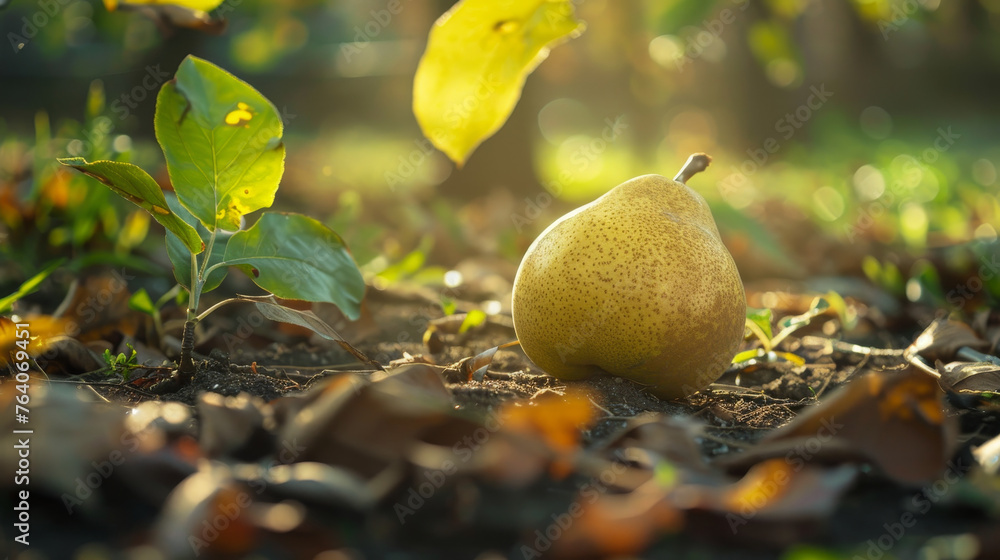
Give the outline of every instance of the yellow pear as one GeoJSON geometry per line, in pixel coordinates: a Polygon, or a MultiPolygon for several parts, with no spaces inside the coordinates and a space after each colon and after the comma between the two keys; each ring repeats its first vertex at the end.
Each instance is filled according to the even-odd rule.
{"type": "Polygon", "coordinates": [[[733,259],[723,243],[705,199],[683,183],[708,165],[710,157],[695,153],[674,180],[658,175],[645,175],[626,181],[592,202],[565,215],[548,227],[529,247],[519,267],[513,286],[512,314],[516,333],[524,352],[536,365],[557,378],[575,380],[606,372],[646,385],[651,393],[664,398],[682,397],[707,387],[724,372],[737,351],[744,334],[746,306],[744,288],[733,259]]]}

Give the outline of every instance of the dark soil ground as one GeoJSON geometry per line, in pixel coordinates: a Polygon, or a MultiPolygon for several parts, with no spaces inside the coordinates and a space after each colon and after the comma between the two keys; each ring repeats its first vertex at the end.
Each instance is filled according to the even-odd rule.
{"type": "MultiPolygon", "coordinates": [[[[742,514],[748,530],[740,532],[709,506],[687,509],[682,523],[641,521],[653,527],[652,535],[632,536],[609,520],[608,535],[595,533],[591,548],[561,548],[555,539],[541,538],[595,472],[573,466],[570,476],[533,471],[511,484],[522,451],[509,451],[485,466],[473,459],[431,496],[421,500],[406,524],[398,508],[433,470],[422,466],[411,444],[431,443],[451,447],[461,432],[474,434],[506,405],[547,410],[569,392],[584,390],[591,420],[579,428],[579,445],[596,457],[605,449],[627,449],[621,441],[650,412],[667,425],[690,431],[701,461],[738,479],[747,467],[721,467],[864,375],[895,375],[910,367],[903,351],[854,346],[823,334],[823,324],[812,325],[787,340],[780,349],[804,357],[806,365],[778,362],[733,367],[709,389],[680,401],[661,401],[630,381],[607,376],[576,383],[563,382],[538,371],[517,348],[499,350],[481,381],[445,368],[515,338],[509,317],[497,316],[463,335],[438,333],[432,354],[422,340],[428,321],[442,316],[433,302],[421,294],[371,291],[362,321],[336,325],[360,350],[393,371],[429,362],[444,386],[448,421],[410,409],[442,396],[421,376],[410,403],[407,394],[370,392],[386,374],[360,364],[339,346],[265,324],[235,345],[217,343],[235,317],[223,320],[214,337],[197,347],[203,356],[192,384],[173,394],[154,395],[141,376],[165,373],[139,370],[129,385],[93,375],[76,380],[78,398],[70,407],[50,395],[35,414],[80,416],[46,423],[53,432],[42,446],[82,437],[74,431],[116,433],[125,409],[145,423],[141,457],[125,461],[104,476],[100,451],[79,459],[82,465],[60,472],[49,464],[32,483],[34,544],[24,558],[116,557],[403,558],[523,558],[578,555],[665,558],[991,558],[1000,553],[996,476],[972,480],[973,450],[1000,432],[1000,407],[982,404],[984,397],[950,392],[941,406],[960,428],[947,452],[960,484],[932,478],[924,483],[902,482],[864,460],[821,457],[825,477],[837,465],[850,465],[854,480],[834,497],[825,495],[823,478],[795,502],[761,506],[762,515],[742,514]],[[359,435],[351,446],[338,436],[314,436],[303,457],[286,458],[288,432],[307,409],[329,396],[337,384],[366,383],[317,414],[329,414],[324,429],[359,435]],[[345,480],[323,482],[295,473],[280,481],[252,469],[317,462],[337,465],[353,473],[345,480]],[[204,528],[228,510],[220,492],[253,486],[255,480],[269,481],[243,515],[237,511],[219,532],[204,528]],[[193,477],[203,477],[202,497],[177,498],[181,483],[191,495],[193,477]],[[255,400],[205,400],[209,392],[227,397],[254,396],[255,400]],[[166,407],[158,401],[182,403],[180,409],[166,407]],[[298,522],[276,520],[284,512],[298,522]],[[89,404],[79,411],[80,393],[89,404]],[[370,451],[357,443],[371,440],[370,451]]],[[[42,450],[35,461],[56,461],[61,452],[42,450]]],[[[617,484],[614,495],[632,496],[640,490],[617,484]]],[[[557,442],[535,418],[542,441],[557,442]]],[[[671,442],[663,452],[669,454],[688,442],[671,442]]]]}

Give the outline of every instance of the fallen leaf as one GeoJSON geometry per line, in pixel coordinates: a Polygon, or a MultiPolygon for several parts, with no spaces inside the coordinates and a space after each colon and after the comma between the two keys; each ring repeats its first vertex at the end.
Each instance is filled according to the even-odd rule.
{"type": "Polygon", "coordinates": [[[488,0],[461,0],[436,21],[430,33],[426,49],[418,65],[413,86],[413,111],[426,137],[460,167],[476,147],[500,128],[512,112],[520,96],[526,77],[546,58],[551,47],[582,32],[584,25],[575,18],[571,0],[517,0],[499,3],[488,0]]]}
{"type": "Polygon", "coordinates": [[[989,343],[978,337],[971,327],[958,321],[939,319],[932,322],[914,341],[906,350],[907,357],[917,354],[933,362],[937,360],[948,361],[953,359],[960,348],[967,347],[977,350],[984,351],[988,349],[989,343]]]}
{"type": "Polygon", "coordinates": [[[43,315],[22,318],[16,323],[7,317],[0,317],[0,367],[6,366],[12,362],[18,351],[23,350],[18,343],[19,341],[28,340],[26,352],[31,356],[36,358],[48,350],[55,339],[66,335],[68,322],[62,319],[43,315]],[[25,324],[30,326],[20,331],[27,331],[30,335],[29,339],[17,338],[18,329],[16,324],[25,324]]]}
{"type": "Polygon", "coordinates": [[[229,556],[244,556],[253,548],[256,538],[256,530],[245,513],[252,503],[256,494],[252,489],[234,480],[230,468],[220,463],[204,462],[197,472],[188,477],[175,488],[164,505],[155,528],[155,542],[167,558],[183,558],[208,553],[210,557],[229,556]],[[226,519],[227,523],[216,522],[217,519],[226,519]]]}
{"type": "Polygon", "coordinates": [[[160,0],[103,0],[108,12],[119,9],[136,11],[153,20],[163,29],[168,31],[170,27],[185,27],[195,29],[213,34],[221,34],[225,29],[227,22],[223,19],[215,19],[208,13],[223,3],[223,0],[175,0],[171,2],[164,2],[160,0]]]}
{"type": "Polygon", "coordinates": [[[937,370],[940,374],[940,385],[947,390],[979,393],[1000,391],[1000,366],[987,362],[953,362],[946,364],[937,363],[937,370]]]}
{"type": "Polygon", "coordinates": [[[536,531],[519,549],[523,558],[533,558],[532,551],[540,556],[551,545],[553,556],[565,558],[621,556],[637,555],[662,534],[678,532],[683,526],[683,514],[672,504],[664,490],[653,480],[634,491],[623,495],[601,494],[595,500],[583,495],[572,503],[566,512],[555,515],[553,523],[544,529],[536,531]]]}
{"type": "Polygon", "coordinates": [[[891,478],[907,484],[917,484],[932,480],[942,473],[956,446],[957,425],[954,418],[946,416],[942,405],[943,393],[936,378],[914,367],[898,372],[877,372],[855,379],[816,405],[805,409],[790,423],[776,430],[744,453],[722,459],[716,464],[731,468],[746,468],[768,458],[784,457],[798,465],[813,463],[839,463],[862,460],[872,462],[891,478]]]}
{"type": "Polygon", "coordinates": [[[977,447],[973,451],[973,456],[985,472],[991,475],[996,475],[1000,469],[1000,434],[977,447]]]}
{"type": "Polygon", "coordinates": [[[687,513],[687,530],[708,539],[729,540],[743,544],[758,543],[770,546],[786,547],[816,534],[838,505],[841,497],[852,485],[858,472],[856,465],[843,465],[832,467],[814,465],[802,466],[785,458],[774,458],[757,463],[739,481],[722,487],[700,486],[680,486],[671,493],[676,505],[690,504],[687,513]]]}
{"type": "Polygon", "coordinates": [[[503,432],[518,434],[527,438],[537,438],[555,454],[549,473],[557,480],[566,477],[572,470],[573,459],[580,447],[581,430],[592,423],[595,417],[595,408],[583,392],[567,392],[567,395],[548,394],[535,398],[530,405],[512,403],[503,407],[500,415],[503,432]]]}
{"type": "Polygon", "coordinates": [[[214,393],[204,393],[199,398],[196,406],[200,422],[200,434],[199,441],[206,457],[215,459],[229,457],[245,461],[252,461],[260,458],[274,447],[273,436],[269,429],[273,429],[274,423],[270,408],[266,406],[262,400],[243,392],[234,397],[227,397],[214,393]]]}
{"type": "Polygon", "coordinates": [[[685,417],[677,418],[655,413],[646,413],[631,419],[623,430],[605,444],[597,448],[606,454],[612,454],[617,450],[635,448],[652,451],[672,464],[694,472],[707,472],[708,466],[694,438],[700,435],[701,427],[685,417]]]}
{"type": "Polygon", "coordinates": [[[365,365],[377,370],[382,370],[382,365],[368,357],[349,343],[332,327],[317,316],[312,311],[295,309],[278,303],[274,296],[269,295],[260,297],[244,296],[238,296],[243,300],[253,302],[262,315],[271,320],[300,326],[309,329],[324,338],[335,342],[365,365]]]}
{"type": "Polygon", "coordinates": [[[368,479],[407,461],[407,457],[416,442],[437,439],[452,443],[476,428],[474,424],[454,417],[451,413],[452,407],[450,394],[443,384],[437,369],[424,364],[412,364],[387,372],[376,372],[370,381],[355,374],[341,374],[307,396],[305,405],[295,410],[279,430],[278,445],[291,445],[294,449],[283,462],[315,461],[346,468],[368,479]]]}
{"type": "Polygon", "coordinates": [[[127,283],[129,277],[122,273],[114,272],[110,274],[87,277],[73,288],[56,313],[66,324],[66,334],[84,342],[121,336],[134,337],[139,327],[144,321],[144,315],[129,308],[130,294],[127,283]]]}

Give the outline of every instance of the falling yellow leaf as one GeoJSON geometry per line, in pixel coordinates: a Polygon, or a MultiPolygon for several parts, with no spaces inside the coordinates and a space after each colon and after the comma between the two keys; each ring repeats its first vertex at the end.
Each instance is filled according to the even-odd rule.
{"type": "Polygon", "coordinates": [[[460,166],[480,143],[497,131],[509,117],[520,96],[525,79],[546,56],[553,45],[582,32],[584,25],[576,20],[571,0],[517,0],[499,3],[488,0],[462,0],[437,20],[430,33],[427,47],[420,62],[414,80],[413,111],[426,137],[460,166]]]}
{"type": "Polygon", "coordinates": [[[208,12],[218,7],[224,0],[174,0],[170,1],[158,0],[127,0],[121,3],[118,0],[104,0],[107,11],[115,11],[120,5],[124,6],[147,5],[154,5],[167,4],[199,11],[208,12]]]}

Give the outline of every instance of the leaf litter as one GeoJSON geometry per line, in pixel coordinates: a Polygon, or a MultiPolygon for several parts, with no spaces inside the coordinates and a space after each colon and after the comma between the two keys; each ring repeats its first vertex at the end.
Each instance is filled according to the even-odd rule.
{"type": "MultiPolygon", "coordinates": [[[[374,291],[359,323],[342,322],[330,309],[278,311],[321,333],[305,342],[301,332],[258,326],[252,336],[273,342],[262,351],[241,344],[239,357],[218,351],[219,333],[206,332],[198,351],[210,351],[188,388],[159,400],[143,391],[143,376],[155,376],[166,356],[141,344],[146,327],[117,302],[71,339],[91,351],[137,345],[149,369],[130,382],[87,375],[66,355],[53,351],[44,362],[51,381],[33,379],[32,416],[39,439],[33,450],[33,506],[39,534],[58,527],[63,537],[43,546],[52,557],[68,556],[96,539],[115,551],[152,547],[168,558],[248,556],[310,558],[331,549],[350,557],[558,557],[683,554],[709,551],[712,555],[771,558],[802,542],[840,556],[876,552],[889,538],[893,555],[907,558],[945,538],[967,537],[981,558],[997,553],[1000,426],[994,321],[934,321],[900,350],[854,344],[828,336],[824,324],[839,325],[837,315],[811,313],[812,325],[781,340],[777,350],[796,354],[805,364],[773,360],[735,365],[710,389],[676,401],[660,401],[634,383],[609,376],[571,384],[542,374],[515,348],[497,349],[514,338],[509,321],[491,316],[463,330],[464,317],[434,322],[432,342],[410,318],[427,314],[426,300],[374,291]]],[[[5,445],[12,445],[14,393],[4,384],[0,397],[5,445]]],[[[80,283],[75,299],[110,289],[107,280],[80,283]]],[[[2,468],[16,470],[11,454],[4,454],[2,468]]],[[[264,301],[264,315],[274,314],[278,303],[264,301]]]]}

